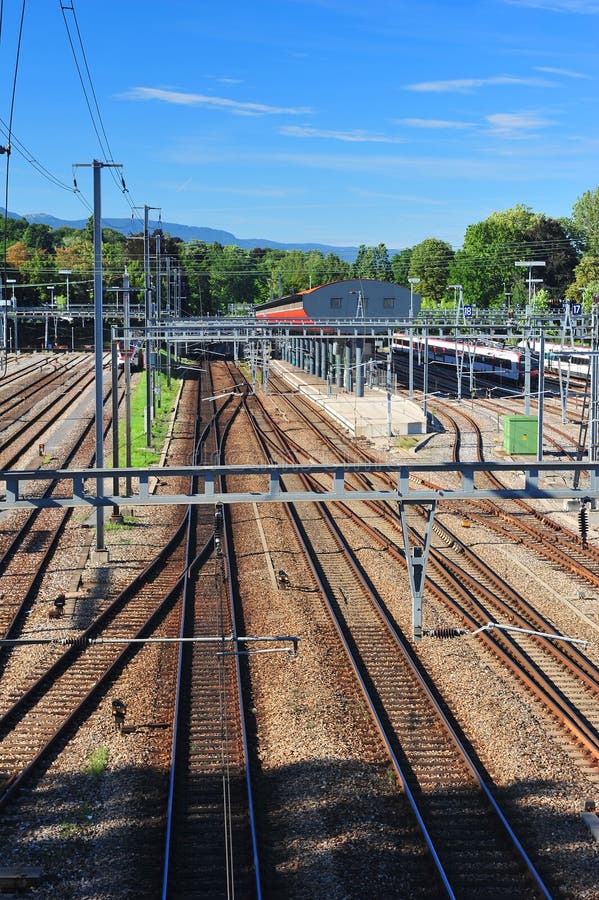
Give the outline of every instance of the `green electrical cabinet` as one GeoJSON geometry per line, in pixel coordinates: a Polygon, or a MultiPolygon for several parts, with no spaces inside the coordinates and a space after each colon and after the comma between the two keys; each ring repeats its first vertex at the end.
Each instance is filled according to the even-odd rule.
{"type": "Polygon", "coordinates": [[[504,441],[503,446],[506,453],[512,455],[517,454],[522,455],[529,454],[533,455],[537,453],[538,429],[538,420],[537,416],[519,415],[504,416],[504,441]]]}

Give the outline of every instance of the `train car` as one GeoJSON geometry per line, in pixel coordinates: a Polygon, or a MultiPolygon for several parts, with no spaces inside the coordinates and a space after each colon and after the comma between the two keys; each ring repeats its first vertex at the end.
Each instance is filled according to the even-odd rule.
{"type": "MultiPolygon", "coordinates": [[[[586,378],[589,372],[591,347],[583,345],[573,345],[546,341],[544,345],[544,366],[546,371],[554,373],[569,373],[578,377],[586,378]]],[[[534,351],[538,356],[540,352],[540,342],[533,342],[534,351]]]]}
{"type": "MultiPolygon", "coordinates": [[[[473,371],[491,378],[514,384],[522,384],[524,380],[525,360],[525,351],[518,347],[510,348],[477,344],[476,342],[457,342],[449,338],[438,338],[430,337],[427,342],[429,364],[447,365],[456,367],[456,359],[462,357],[465,372],[469,370],[471,359],[473,371]]],[[[395,333],[393,341],[393,350],[399,353],[407,353],[409,349],[409,337],[403,333],[395,333]]],[[[531,378],[538,378],[538,354],[531,350],[531,378]]],[[[414,336],[412,339],[416,354],[422,354],[426,341],[420,336],[414,336]]]]}
{"type": "MultiPolygon", "coordinates": [[[[130,369],[133,373],[144,370],[144,354],[142,345],[136,341],[131,341],[128,352],[130,369]]],[[[122,344],[119,340],[117,343],[117,363],[119,368],[124,368],[126,355],[122,344]]]]}

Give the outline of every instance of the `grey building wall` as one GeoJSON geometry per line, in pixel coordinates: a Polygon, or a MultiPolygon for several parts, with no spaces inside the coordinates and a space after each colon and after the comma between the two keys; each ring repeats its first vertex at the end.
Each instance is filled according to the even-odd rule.
{"type": "MultiPolygon", "coordinates": [[[[279,311],[289,310],[302,308],[309,319],[345,318],[354,319],[361,316],[361,311],[364,318],[405,318],[409,317],[410,301],[410,290],[392,283],[370,279],[349,279],[326,284],[301,293],[277,299],[258,306],[256,311],[267,313],[274,316],[279,311]]],[[[413,312],[415,317],[420,309],[420,295],[413,294],[413,312]]]]}

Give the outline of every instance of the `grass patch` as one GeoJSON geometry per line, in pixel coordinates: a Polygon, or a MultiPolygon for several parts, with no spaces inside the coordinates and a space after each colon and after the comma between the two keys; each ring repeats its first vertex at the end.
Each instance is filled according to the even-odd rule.
{"type": "MultiPolygon", "coordinates": [[[[179,388],[180,380],[172,377],[170,389],[167,385],[167,378],[164,373],[160,373],[160,397],[161,405],[156,407],[156,415],[152,423],[152,447],[148,449],[145,416],[147,371],[143,371],[132,393],[131,400],[131,467],[146,467],[157,462],[161,450],[167,435],[173,407],[179,388]]],[[[119,466],[124,467],[126,463],[126,424],[123,416],[119,424],[119,466]]]]}
{"type": "Polygon", "coordinates": [[[71,840],[75,840],[86,837],[93,822],[92,806],[88,803],[84,802],[73,810],[73,820],[62,823],[59,827],[60,836],[64,839],[71,840]]]}
{"type": "Polygon", "coordinates": [[[105,530],[111,531],[128,530],[139,525],[137,518],[135,516],[127,515],[122,515],[120,521],[113,521],[110,519],[104,523],[105,530]]]}
{"type": "Polygon", "coordinates": [[[97,777],[106,770],[108,763],[108,749],[103,746],[99,746],[89,755],[83,769],[84,773],[92,776],[97,777]]]}
{"type": "Polygon", "coordinates": [[[400,449],[411,449],[419,442],[420,438],[412,436],[401,436],[393,441],[394,445],[400,449]]]}

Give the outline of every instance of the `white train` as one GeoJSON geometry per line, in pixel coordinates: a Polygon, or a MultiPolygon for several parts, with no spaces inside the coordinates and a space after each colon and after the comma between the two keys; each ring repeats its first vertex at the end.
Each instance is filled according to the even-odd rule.
{"type": "MultiPolygon", "coordinates": [[[[562,373],[570,373],[578,377],[586,377],[589,371],[591,346],[555,343],[546,341],[544,347],[544,367],[546,371],[558,373],[561,368],[562,373]]],[[[540,352],[540,342],[536,341],[531,345],[537,358],[540,352]]]]}
{"type": "MultiPolygon", "coordinates": [[[[131,341],[128,352],[130,369],[133,373],[144,370],[144,354],[142,345],[136,341],[131,341]]],[[[124,368],[125,362],[125,351],[122,344],[119,340],[117,343],[117,362],[119,368],[124,368]]]]}
{"type": "MultiPolygon", "coordinates": [[[[430,337],[427,342],[429,364],[441,364],[456,367],[456,357],[463,357],[464,374],[469,371],[471,358],[473,371],[514,384],[524,383],[525,351],[520,347],[508,348],[478,344],[473,341],[456,342],[450,338],[438,338],[430,337]]],[[[395,332],[393,340],[393,350],[398,353],[409,353],[409,337],[403,333],[395,332]]],[[[531,347],[531,378],[538,377],[538,354],[531,347]]],[[[420,335],[412,338],[415,353],[422,354],[425,342],[420,335]]]]}

